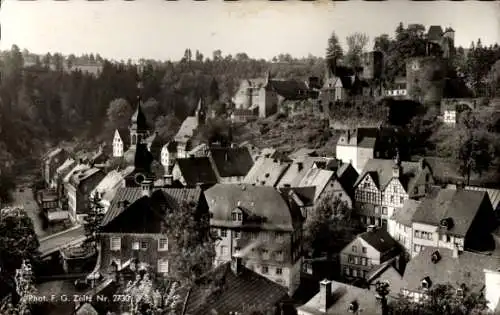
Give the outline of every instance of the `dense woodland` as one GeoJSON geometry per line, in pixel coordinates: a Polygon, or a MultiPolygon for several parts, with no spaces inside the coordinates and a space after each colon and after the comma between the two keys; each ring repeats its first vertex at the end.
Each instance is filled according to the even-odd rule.
{"type": "MultiPolygon", "coordinates": [[[[195,50],[186,49],[183,58],[177,61],[140,60],[138,64],[127,61],[115,61],[105,60],[98,55],[64,56],[58,53],[48,53],[44,56],[38,56],[14,46],[8,51],[1,52],[0,113],[0,158],[2,162],[2,176],[6,177],[13,166],[15,171],[24,171],[31,159],[37,159],[49,146],[63,141],[78,142],[89,140],[93,143],[108,141],[114,128],[126,124],[135,105],[138,93],[137,86],[139,71],[143,85],[141,98],[145,101],[144,107],[151,125],[156,127],[165,139],[174,134],[184,118],[192,113],[200,96],[215,110],[222,112],[231,105],[230,100],[242,78],[262,77],[269,69],[274,77],[304,79],[310,76],[324,77],[325,61],[342,58],[347,65],[359,66],[361,52],[374,49],[385,53],[385,81],[389,82],[398,76],[404,75],[406,58],[424,54],[423,38],[418,34],[425,29],[423,24],[406,28],[400,23],[392,36],[384,34],[375,38],[375,47],[368,47],[368,37],[357,32],[346,38],[347,50],[343,51],[335,34],[328,39],[325,58],[310,56],[301,60],[284,53],[269,61],[252,59],[244,53],[225,55],[218,49],[208,57],[195,50]],[[75,65],[99,65],[102,69],[98,75],[81,72],[75,65]]],[[[457,57],[450,61],[456,70],[454,74],[470,86],[472,94],[493,97],[500,93],[500,50],[499,46],[484,47],[479,40],[468,49],[457,48],[457,57]]],[[[385,111],[379,104],[361,104],[356,106],[338,110],[339,114],[344,111],[345,116],[355,114],[355,119],[363,119],[364,114],[385,111]]],[[[2,187],[8,186],[8,181],[0,180],[2,187]]]]}

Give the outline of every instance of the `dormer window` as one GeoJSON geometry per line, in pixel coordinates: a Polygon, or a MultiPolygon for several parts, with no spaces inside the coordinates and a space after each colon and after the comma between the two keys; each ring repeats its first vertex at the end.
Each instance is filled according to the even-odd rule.
{"type": "Polygon", "coordinates": [[[232,221],[241,222],[242,222],[243,218],[243,215],[241,210],[237,209],[235,209],[234,211],[233,209],[232,216],[232,221]]]}

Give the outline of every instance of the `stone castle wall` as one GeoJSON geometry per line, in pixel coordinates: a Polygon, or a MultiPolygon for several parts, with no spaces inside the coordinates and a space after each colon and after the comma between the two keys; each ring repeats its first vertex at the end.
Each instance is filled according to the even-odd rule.
{"type": "Polygon", "coordinates": [[[415,57],[407,60],[406,67],[407,89],[409,97],[426,104],[439,104],[443,96],[447,71],[447,65],[445,59],[438,57],[415,57]]]}

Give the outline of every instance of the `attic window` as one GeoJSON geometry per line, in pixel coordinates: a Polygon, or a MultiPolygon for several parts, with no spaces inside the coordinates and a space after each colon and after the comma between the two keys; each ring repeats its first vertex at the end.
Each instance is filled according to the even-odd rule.
{"type": "Polygon", "coordinates": [[[422,278],[421,285],[422,289],[428,289],[430,288],[432,283],[429,277],[428,276],[423,279],[422,278]]]}
{"type": "Polygon", "coordinates": [[[241,222],[242,220],[242,212],[238,210],[234,210],[232,214],[232,220],[234,221],[241,222]]]}

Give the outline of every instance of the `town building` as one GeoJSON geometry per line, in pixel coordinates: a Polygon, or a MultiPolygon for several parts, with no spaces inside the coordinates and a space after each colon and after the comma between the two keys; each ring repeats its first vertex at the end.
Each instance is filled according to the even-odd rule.
{"type": "Polygon", "coordinates": [[[161,156],[160,161],[163,166],[165,169],[166,173],[171,173],[173,168],[175,164],[175,161],[177,157],[177,145],[174,141],[170,141],[163,146],[161,150],[161,156]]]}
{"type": "Polygon", "coordinates": [[[205,191],[205,195],[210,211],[210,225],[221,239],[216,245],[216,253],[215,264],[219,264],[231,261],[233,256],[241,257],[246,267],[287,288],[289,295],[293,295],[300,283],[300,279],[302,256],[302,232],[303,218],[298,208],[289,206],[278,191],[273,187],[257,186],[246,184],[218,184],[205,191]]]}
{"type": "Polygon", "coordinates": [[[129,129],[130,135],[130,148],[135,148],[137,144],[144,143],[150,135],[150,129],[148,125],[146,117],[142,109],[142,101],[139,100],[136,110],[131,118],[129,129]]]}
{"type": "Polygon", "coordinates": [[[378,228],[374,226],[370,226],[366,232],[360,234],[345,247],[341,250],[340,257],[341,275],[347,278],[350,278],[367,280],[369,275],[372,271],[388,261],[399,257],[402,251],[400,246],[389,234],[386,230],[378,228]]]}
{"type": "Polygon", "coordinates": [[[90,193],[88,198],[94,198],[95,194],[97,193],[100,203],[103,207],[104,213],[108,210],[111,203],[117,191],[120,187],[125,187],[125,177],[129,176],[133,172],[134,168],[133,166],[129,166],[122,170],[113,170],[107,173],[106,175],[90,193]]]}
{"type": "Polygon", "coordinates": [[[266,186],[276,187],[279,181],[285,172],[288,168],[290,164],[278,159],[274,158],[259,157],[255,162],[252,167],[248,172],[243,181],[244,183],[257,185],[266,186]]]}
{"type": "Polygon", "coordinates": [[[270,73],[267,71],[265,78],[251,79],[242,80],[238,89],[232,100],[235,105],[236,109],[250,110],[253,112],[258,112],[258,117],[263,118],[270,116],[277,113],[282,103],[286,101],[292,101],[305,100],[310,98],[310,90],[306,82],[294,80],[288,80],[272,79],[270,73]]]}
{"type": "Polygon", "coordinates": [[[193,147],[192,139],[198,129],[206,123],[207,118],[205,105],[202,99],[200,99],[194,114],[194,116],[190,116],[185,119],[182,124],[174,138],[177,148],[177,157],[182,158],[188,157],[187,154],[193,147]]]}
{"type": "Polygon", "coordinates": [[[401,256],[397,256],[374,268],[368,273],[365,280],[367,288],[375,293],[377,283],[389,283],[390,285],[389,297],[393,299],[400,298],[400,291],[404,288],[405,284],[403,280],[403,274],[406,262],[401,259],[401,256]]]}
{"type": "Polygon", "coordinates": [[[146,180],[154,181],[155,177],[151,170],[151,166],[153,162],[153,158],[151,153],[147,149],[146,144],[142,143],[136,143],[133,149],[129,149],[126,154],[126,160],[128,165],[132,165],[134,168],[132,172],[128,174],[125,178],[125,185],[128,187],[140,187],[141,183],[146,180]]]}
{"type": "Polygon", "coordinates": [[[255,108],[255,110],[242,108],[235,108],[231,113],[231,117],[230,115],[231,122],[236,123],[243,123],[256,119],[258,116],[258,112],[255,108]]]}
{"type": "Polygon", "coordinates": [[[217,177],[212,164],[209,158],[205,156],[206,157],[195,157],[181,158],[177,159],[172,171],[172,180],[180,182],[183,186],[190,187],[195,187],[200,184],[203,187],[208,187],[217,183],[218,181],[217,177]]]}
{"type": "Polygon", "coordinates": [[[312,186],[310,187],[282,187],[278,189],[283,197],[288,203],[290,207],[298,207],[300,210],[304,219],[306,219],[309,213],[314,210],[315,202],[315,195],[316,187],[312,186]]]}
{"type": "Polygon", "coordinates": [[[232,147],[213,147],[209,148],[208,156],[215,172],[219,183],[241,183],[252,167],[254,163],[249,151],[246,147],[230,146],[232,147]]]}
{"type": "Polygon", "coordinates": [[[241,258],[234,257],[233,261],[224,263],[220,265],[197,280],[194,285],[186,287],[181,289],[179,294],[182,302],[182,310],[180,314],[200,315],[211,314],[243,314],[250,309],[265,311],[263,314],[289,314],[290,306],[290,298],[287,293],[286,289],[243,265],[241,258]]]}
{"type": "Polygon", "coordinates": [[[387,221],[397,212],[402,208],[406,200],[411,199],[417,199],[425,196],[433,182],[432,173],[425,160],[421,159],[417,162],[411,162],[401,161],[397,155],[394,160],[372,159],[368,160],[361,174],[354,185],[356,209],[357,213],[361,221],[367,225],[375,224],[387,227],[387,221]]]}
{"type": "Polygon", "coordinates": [[[305,304],[297,308],[297,315],[316,315],[323,314],[334,315],[365,314],[382,315],[382,308],[376,294],[368,290],[335,281],[326,280],[320,281],[320,288],[317,294],[305,304]]]}
{"type": "Polygon", "coordinates": [[[75,169],[70,172],[65,179],[65,189],[68,205],[69,217],[74,221],[80,221],[88,212],[90,208],[90,203],[89,194],[105,176],[105,174],[102,170],[86,164],[75,166],[75,169]]]}
{"type": "Polygon", "coordinates": [[[62,181],[63,179],[70,170],[75,166],[76,162],[72,157],[65,159],[64,163],[57,168],[51,180],[50,188],[54,189],[58,192],[60,193],[63,189],[61,189],[62,181]]]}
{"type": "Polygon", "coordinates": [[[395,78],[394,82],[388,84],[385,89],[385,96],[398,99],[403,99],[407,98],[408,94],[406,88],[407,82],[405,77],[398,77],[396,78],[395,78]]]}
{"type": "Polygon", "coordinates": [[[498,266],[498,257],[465,251],[461,251],[456,248],[452,249],[444,248],[427,247],[408,262],[403,278],[405,285],[401,293],[412,301],[417,302],[423,302],[427,296],[428,292],[438,285],[451,285],[456,290],[456,294],[458,298],[464,295],[464,289],[467,289],[474,293],[486,293],[486,298],[495,298],[487,302],[497,305],[498,301],[498,292],[494,293],[490,290],[493,288],[498,290],[498,286],[494,287],[494,281],[489,283],[489,290],[485,291],[485,284],[491,280],[495,280],[491,271],[497,270],[498,266]]]}
{"type": "Polygon", "coordinates": [[[460,116],[463,112],[471,111],[477,109],[479,103],[479,99],[457,99],[443,98],[441,101],[441,109],[443,122],[447,125],[454,127],[458,123],[460,116]]]}
{"type": "Polygon", "coordinates": [[[46,185],[49,186],[51,185],[51,182],[57,168],[63,164],[69,157],[69,153],[65,149],[59,148],[55,148],[46,153],[42,158],[42,176],[46,185]]]}
{"type": "Polygon", "coordinates": [[[196,202],[197,211],[204,212],[208,210],[201,190],[196,188],[192,189],[186,188],[168,188],[154,189],[151,181],[143,181],[141,187],[127,187],[119,188],[110,206],[103,219],[101,226],[101,238],[100,242],[101,252],[101,259],[100,264],[102,274],[109,274],[115,265],[119,269],[133,261],[140,269],[148,267],[157,274],[168,275],[170,255],[175,245],[170,241],[171,237],[162,227],[163,222],[160,218],[165,218],[169,211],[176,211],[186,202],[196,202]]]}
{"type": "Polygon", "coordinates": [[[426,247],[445,248],[452,249],[456,247],[461,251],[469,249],[476,250],[484,250],[484,246],[491,238],[491,232],[496,228],[495,217],[487,192],[463,189],[444,189],[437,187],[433,187],[424,198],[418,201],[410,200],[406,201],[401,211],[395,212],[389,222],[389,230],[392,236],[402,244],[413,258],[426,247]]]}
{"type": "Polygon", "coordinates": [[[131,142],[130,135],[130,131],[125,128],[119,128],[121,129],[116,129],[114,135],[112,143],[113,149],[113,157],[123,157],[125,151],[126,152],[130,146],[131,142]]]}
{"type": "Polygon", "coordinates": [[[430,26],[426,35],[427,47],[427,54],[429,55],[433,54],[440,53],[443,58],[449,59],[454,55],[455,51],[454,39],[455,35],[455,31],[450,27],[448,27],[443,31],[442,26],[437,25],[430,26]]]}

